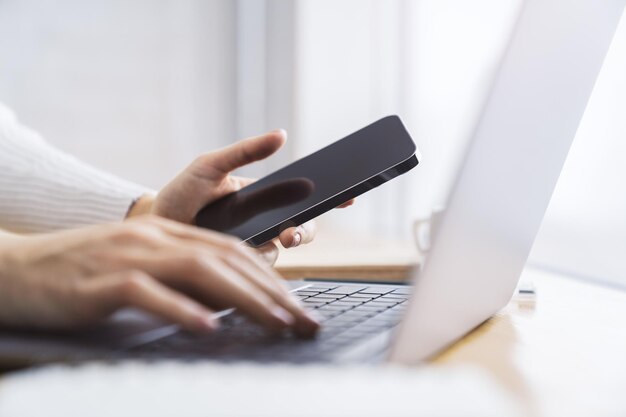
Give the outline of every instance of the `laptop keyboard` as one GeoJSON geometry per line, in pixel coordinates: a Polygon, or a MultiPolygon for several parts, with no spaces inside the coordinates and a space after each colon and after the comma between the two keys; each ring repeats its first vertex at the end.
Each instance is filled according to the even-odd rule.
{"type": "Polygon", "coordinates": [[[320,284],[316,284],[303,290],[296,291],[295,295],[299,298],[304,305],[318,314],[323,325],[317,336],[317,340],[328,340],[334,347],[352,343],[356,339],[378,333],[398,324],[404,310],[404,304],[409,295],[409,289],[404,287],[374,286],[362,286],[348,285],[336,286],[320,284]]]}
{"type": "Polygon", "coordinates": [[[201,336],[179,332],[144,345],[133,348],[131,352],[138,353],[142,356],[170,357],[194,359],[209,358],[224,360],[239,360],[304,362],[322,360],[346,347],[390,329],[400,323],[410,292],[410,287],[404,286],[369,285],[343,285],[315,281],[313,284],[293,293],[307,308],[316,312],[323,326],[314,339],[301,339],[288,332],[278,335],[269,333],[240,315],[234,313],[222,318],[220,329],[212,334],[201,336]]]}

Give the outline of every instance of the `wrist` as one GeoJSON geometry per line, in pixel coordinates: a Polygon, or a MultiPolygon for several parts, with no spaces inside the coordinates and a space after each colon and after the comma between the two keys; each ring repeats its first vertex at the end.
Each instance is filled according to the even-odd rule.
{"type": "Polygon", "coordinates": [[[18,241],[24,240],[26,237],[26,235],[19,234],[0,229],[0,250],[4,248],[8,245],[9,246],[14,243],[18,241]]]}
{"type": "Polygon", "coordinates": [[[127,219],[133,217],[147,214],[151,213],[153,204],[155,199],[155,195],[151,194],[144,194],[132,203],[130,207],[126,216],[127,219]]]}

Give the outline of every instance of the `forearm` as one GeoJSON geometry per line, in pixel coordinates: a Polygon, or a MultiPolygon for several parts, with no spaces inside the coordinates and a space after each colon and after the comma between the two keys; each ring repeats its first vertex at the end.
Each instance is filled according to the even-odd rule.
{"type": "Polygon", "coordinates": [[[0,230],[0,243],[5,242],[16,237],[17,235],[14,233],[1,229],[0,230]]]}
{"type": "MultiPolygon", "coordinates": [[[[18,232],[43,232],[78,227],[91,224],[119,221],[126,217],[133,202],[151,191],[146,188],[121,179],[90,166],[52,147],[44,141],[34,132],[20,124],[13,115],[0,105],[0,184],[0,228],[18,232]]],[[[137,208],[145,207],[143,202],[137,208]]]]}
{"type": "Polygon", "coordinates": [[[17,234],[6,230],[0,229],[0,281],[4,275],[3,270],[2,272],[3,266],[2,268],[4,257],[4,252],[13,245],[22,240],[27,236],[25,235],[17,234]]]}

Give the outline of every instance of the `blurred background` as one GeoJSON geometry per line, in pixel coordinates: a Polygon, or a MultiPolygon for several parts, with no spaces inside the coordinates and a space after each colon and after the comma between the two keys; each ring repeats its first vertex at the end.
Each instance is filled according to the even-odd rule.
{"type": "MultiPolygon", "coordinates": [[[[242,171],[244,175],[262,176],[385,115],[399,113],[421,150],[424,162],[413,172],[360,198],[356,207],[327,214],[320,221],[322,228],[394,239],[411,239],[411,221],[442,205],[471,135],[521,2],[517,0],[105,0],[78,1],[0,0],[0,101],[14,109],[23,123],[41,132],[51,143],[101,168],[131,180],[158,189],[199,154],[280,126],[289,131],[289,142],[277,156],[242,171]]],[[[549,269],[626,288],[626,162],[626,18],[622,18],[529,262],[549,269]]]]}

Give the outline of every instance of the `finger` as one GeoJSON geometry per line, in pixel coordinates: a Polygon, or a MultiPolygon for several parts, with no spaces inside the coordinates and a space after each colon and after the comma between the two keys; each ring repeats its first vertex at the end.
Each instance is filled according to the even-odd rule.
{"type": "MultiPolygon", "coordinates": [[[[170,235],[170,242],[166,244],[164,255],[157,254],[157,258],[167,258],[170,253],[179,252],[182,259],[192,268],[196,268],[191,275],[182,274],[178,271],[167,272],[163,269],[160,274],[183,277],[179,284],[190,284],[203,291],[203,298],[213,305],[241,308],[252,316],[262,314],[260,318],[254,316],[259,323],[271,328],[293,326],[297,333],[304,336],[311,336],[319,327],[319,323],[311,316],[306,311],[287,289],[282,279],[274,269],[265,264],[251,248],[239,245],[226,245],[220,248],[197,239],[194,233],[183,237],[170,235]],[[271,299],[273,307],[269,310],[262,308],[267,302],[259,304],[251,303],[248,299],[241,301],[241,296],[237,290],[237,282],[251,294],[257,294],[257,298],[271,299]],[[223,268],[217,262],[215,274],[210,275],[212,257],[214,263],[217,255],[227,268],[223,268]],[[218,288],[206,282],[206,276],[215,276],[221,283],[218,288]],[[204,274],[199,276],[197,270],[204,268],[204,274]],[[228,291],[224,293],[226,286],[228,291]],[[220,298],[215,297],[219,294],[220,298]]],[[[180,229],[188,230],[188,226],[180,229]]],[[[179,225],[169,225],[179,227],[179,225]]]]}
{"type": "Polygon", "coordinates": [[[282,147],[286,140],[286,132],[283,130],[275,130],[262,135],[242,140],[234,144],[220,150],[211,153],[208,158],[212,168],[217,170],[224,174],[228,173],[243,166],[259,160],[265,159],[282,147]]]}
{"type": "Polygon", "coordinates": [[[232,262],[232,258],[227,258],[225,262],[229,262],[229,266],[238,272],[249,281],[264,293],[270,296],[272,300],[290,313],[295,319],[294,328],[299,335],[304,336],[312,336],[319,328],[319,322],[310,315],[291,293],[273,285],[272,280],[265,278],[257,272],[252,264],[245,262],[232,262]]]}
{"type": "Polygon", "coordinates": [[[272,266],[276,263],[279,253],[278,247],[271,241],[263,245],[255,248],[254,249],[261,258],[267,265],[272,266]]]}
{"type": "Polygon", "coordinates": [[[229,260],[228,264],[249,264],[254,270],[251,275],[263,277],[278,291],[289,296],[289,291],[282,278],[271,265],[268,260],[275,262],[278,256],[278,251],[274,244],[271,242],[261,247],[262,253],[260,257],[258,249],[243,245],[239,242],[233,245],[229,240],[224,244],[216,246],[209,242],[204,240],[191,231],[190,234],[175,232],[170,236],[176,240],[171,241],[170,245],[175,249],[190,247],[202,256],[204,254],[209,254],[229,260]],[[263,254],[268,258],[262,258],[263,254]]]}
{"type": "Polygon", "coordinates": [[[130,270],[100,276],[81,283],[83,294],[90,300],[92,305],[100,305],[109,314],[122,307],[136,307],[166,320],[180,325],[188,330],[196,332],[209,332],[215,330],[219,325],[218,320],[212,317],[213,312],[199,303],[165,286],[146,273],[138,270],[130,270]]]}
{"type": "Polygon", "coordinates": [[[199,250],[214,252],[219,249],[225,252],[231,253],[236,257],[242,257],[247,261],[253,263],[258,269],[258,273],[272,277],[273,283],[287,292],[282,279],[278,273],[264,262],[253,249],[245,245],[239,240],[233,237],[220,233],[193,227],[165,219],[156,217],[149,220],[164,233],[163,238],[177,238],[182,242],[170,241],[170,245],[185,245],[185,241],[193,242],[200,245],[199,250]]]}
{"type": "Polygon", "coordinates": [[[297,227],[289,228],[280,233],[279,240],[284,248],[291,248],[296,247],[302,244],[310,243],[314,239],[316,230],[316,225],[314,221],[309,221],[297,227]]]}
{"type": "Polygon", "coordinates": [[[159,219],[150,219],[162,233],[150,234],[151,243],[149,251],[130,251],[125,254],[125,263],[146,271],[165,283],[188,293],[212,306],[223,307],[236,307],[261,324],[274,329],[297,325],[296,330],[302,334],[312,334],[319,326],[316,320],[310,317],[288,292],[281,278],[276,271],[264,264],[252,249],[236,243],[234,239],[223,237],[220,243],[219,234],[205,232],[175,222],[159,219]],[[293,316],[289,311],[297,313],[297,321],[293,316]],[[230,265],[242,265],[237,270],[230,265]],[[261,279],[264,283],[259,285],[261,279]]]}
{"type": "Polygon", "coordinates": [[[227,254],[233,263],[244,263],[248,262],[256,267],[255,273],[270,280],[278,291],[286,291],[271,274],[278,275],[274,270],[264,265],[257,255],[249,249],[224,236],[221,240],[212,234],[199,233],[193,228],[174,222],[153,219],[153,224],[158,226],[163,233],[151,236],[150,251],[127,251],[124,256],[124,263],[145,271],[167,285],[191,295],[196,299],[216,308],[237,308],[257,322],[271,329],[281,329],[293,325],[295,320],[288,311],[273,302],[269,296],[261,291],[244,277],[223,262],[223,254],[227,254]]]}
{"type": "Polygon", "coordinates": [[[355,203],[355,199],[352,199],[338,206],[337,208],[345,208],[351,206],[355,203]]]}
{"type": "Polygon", "coordinates": [[[141,230],[145,227],[142,223],[147,224],[146,228],[151,229],[151,232],[157,231],[165,237],[172,236],[197,240],[222,248],[228,247],[234,245],[242,243],[238,238],[208,229],[200,228],[192,226],[158,216],[149,216],[143,218],[137,229],[141,230]]]}
{"type": "Polygon", "coordinates": [[[236,182],[240,189],[251,184],[257,181],[257,179],[256,178],[252,178],[235,176],[231,176],[232,180],[236,182]]]}
{"type": "MultiPolygon", "coordinates": [[[[272,287],[271,297],[288,311],[295,315],[296,321],[296,330],[303,335],[314,333],[320,325],[316,320],[310,316],[288,291],[281,276],[261,259],[253,249],[239,244],[233,244],[233,239],[227,238],[215,245],[215,234],[211,235],[212,240],[207,240],[204,231],[174,222],[157,220],[163,230],[170,233],[170,251],[179,251],[193,243],[192,250],[187,249],[186,255],[191,265],[203,262],[202,256],[215,255],[220,249],[222,258],[227,259],[226,263],[232,268],[236,265],[242,265],[242,268],[235,268],[242,278],[252,283],[267,294],[267,285],[272,287]],[[259,280],[263,280],[265,284],[259,284],[259,280]],[[275,294],[282,294],[277,298],[275,294]]],[[[313,224],[307,223],[303,230],[310,230],[313,224]]],[[[220,301],[212,298],[213,303],[220,301]]],[[[166,251],[164,256],[168,256],[166,251]]]]}
{"type": "Polygon", "coordinates": [[[271,297],[254,285],[239,272],[233,269],[221,259],[192,253],[188,251],[182,251],[175,255],[155,260],[151,259],[146,261],[164,272],[170,282],[191,289],[194,295],[213,306],[221,308],[234,308],[247,316],[254,321],[271,330],[278,330],[293,326],[296,319],[285,309],[273,301],[271,297]]]}
{"type": "Polygon", "coordinates": [[[316,233],[316,229],[317,229],[315,221],[312,220],[305,223],[300,226],[302,230],[302,235],[301,244],[306,244],[311,242],[314,238],[316,233]]]}
{"type": "Polygon", "coordinates": [[[299,246],[302,241],[302,232],[300,226],[296,227],[291,227],[282,231],[279,235],[278,239],[284,248],[291,248],[299,246]]]}

